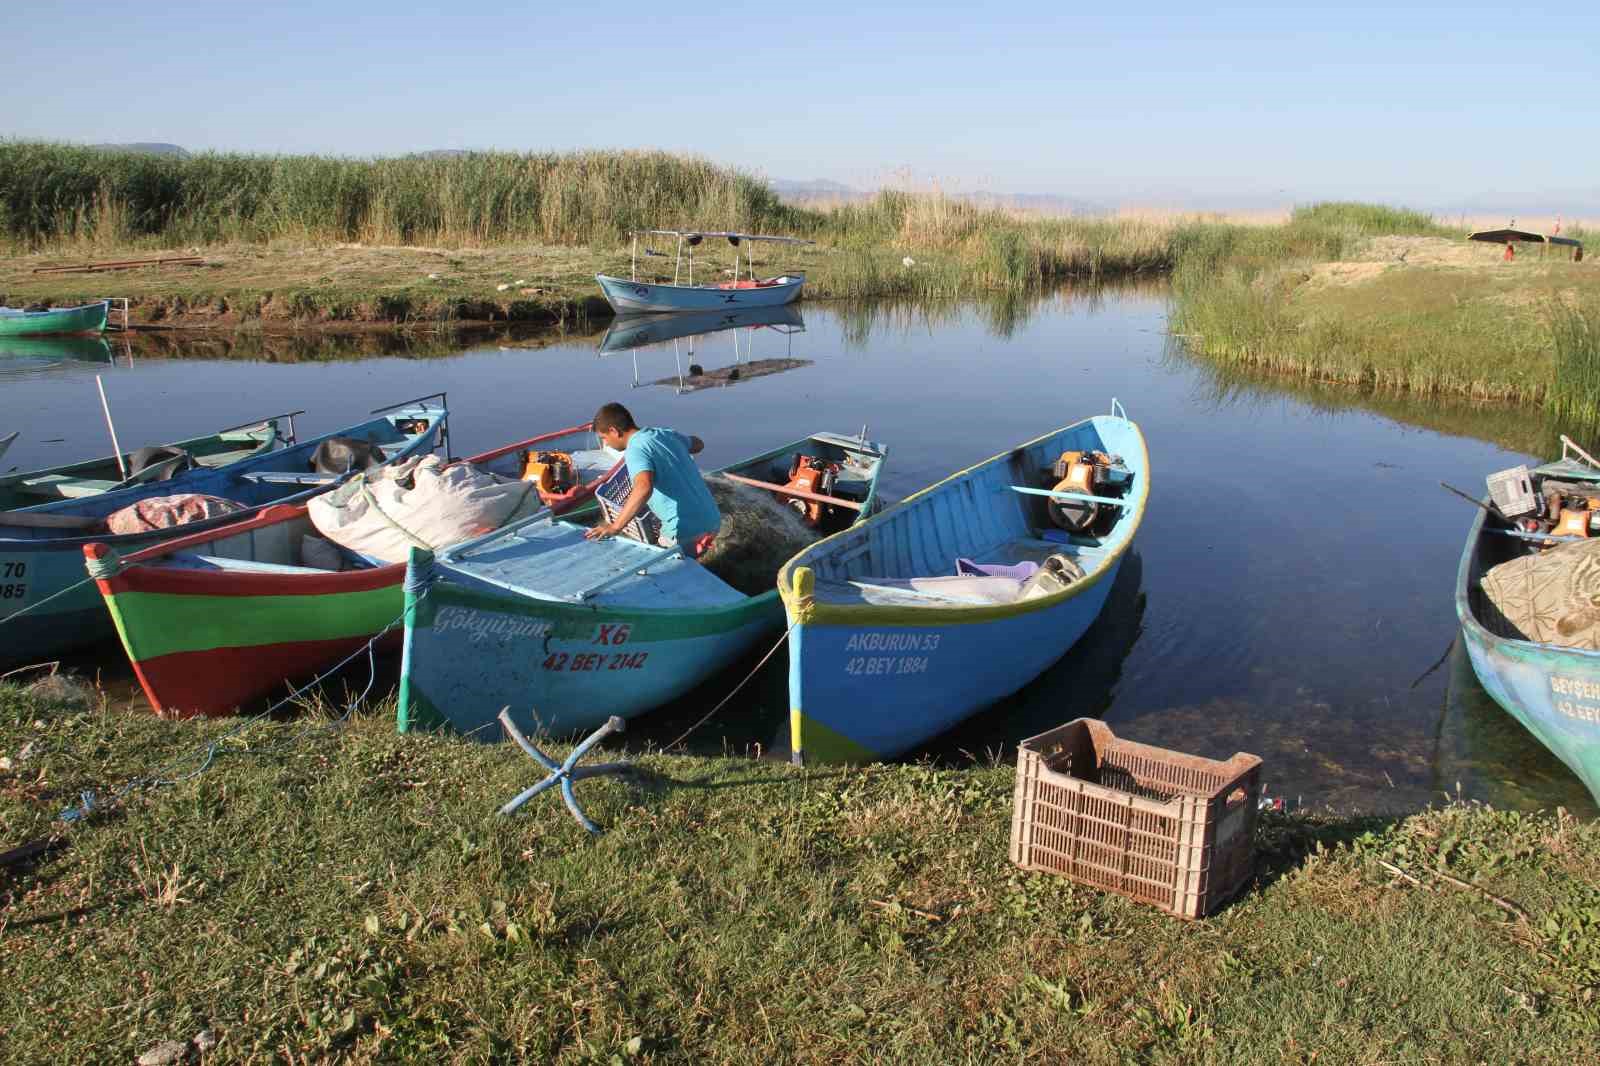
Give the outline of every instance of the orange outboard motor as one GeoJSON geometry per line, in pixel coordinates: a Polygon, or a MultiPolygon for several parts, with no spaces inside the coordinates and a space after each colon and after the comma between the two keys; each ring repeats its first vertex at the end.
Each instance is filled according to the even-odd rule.
{"type": "MultiPolygon", "coordinates": [[[[1105,495],[1100,491],[1105,482],[1105,471],[1111,459],[1105,453],[1090,451],[1069,451],[1063,453],[1055,463],[1050,475],[1053,491],[1078,493],[1086,495],[1105,495]]],[[[1070,532],[1082,533],[1090,529],[1100,517],[1105,505],[1089,501],[1052,499],[1047,504],[1050,519],[1059,527],[1070,532]]]]}
{"type": "Polygon", "coordinates": [[[534,482],[542,500],[549,502],[548,497],[561,496],[576,486],[575,468],[570,454],[557,451],[526,451],[522,453],[523,467],[521,480],[534,482]]]}
{"type": "MultiPolygon", "coordinates": [[[[785,487],[818,495],[833,496],[840,465],[819,457],[796,455],[792,462],[785,487]]],[[[791,497],[788,502],[804,521],[813,526],[819,525],[827,505],[811,500],[791,497]]]]}

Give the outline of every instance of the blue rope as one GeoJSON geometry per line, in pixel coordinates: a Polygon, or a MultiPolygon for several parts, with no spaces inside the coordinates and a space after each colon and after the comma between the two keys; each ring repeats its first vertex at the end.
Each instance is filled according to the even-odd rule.
{"type": "Polygon", "coordinates": [[[368,657],[369,679],[360,696],[346,704],[343,714],[325,726],[308,726],[293,736],[262,747],[243,747],[232,753],[242,755],[262,754],[284,748],[318,732],[333,735],[340,732],[357,707],[365,701],[374,686],[376,677],[375,648],[377,643],[392,630],[403,623],[409,613],[430,592],[431,580],[425,580],[417,590],[409,581],[406,586],[408,597],[415,594],[416,600],[360,647],[344,658],[269,707],[202,745],[197,746],[170,761],[152,776],[131,778],[102,802],[92,790],[81,792],[79,803],[62,811],[58,818],[69,823],[87,818],[90,813],[111,808],[136,789],[175,785],[197,777],[211,767],[226,741],[255,725],[290,703],[299,699],[304,693],[364,654],[368,657]],[[174,768],[197,756],[204,756],[199,766],[186,774],[169,778],[164,776],[174,768]]]}

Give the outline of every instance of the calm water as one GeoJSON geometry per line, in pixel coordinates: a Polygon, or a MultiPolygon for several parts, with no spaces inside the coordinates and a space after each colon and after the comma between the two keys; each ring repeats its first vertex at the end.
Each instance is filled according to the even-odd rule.
{"type": "MultiPolygon", "coordinates": [[[[1218,757],[1246,749],[1265,758],[1269,793],[1303,805],[1401,809],[1457,792],[1507,805],[1594,809],[1579,783],[1482,693],[1453,643],[1452,582],[1471,508],[1438,488],[1440,479],[1474,491],[1486,473],[1520,462],[1539,437],[1503,411],[1366,409],[1344,394],[1295,394],[1269,385],[1223,386],[1165,336],[1165,292],[1158,288],[1059,294],[1040,301],[927,308],[892,304],[804,306],[802,333],[785,326],[727,332],[601,355],[601,336],[485,340],[457,351],[440,335],[313,342],[142,342],[139,348],[0,351],[0,433],[22,430],[4,465],[49,465],[108,450],[93,377],[102,374],[124,446],[180,437],[302,406],[301,434],[337,429],[381,404],[447,390],[454,450],[459,455],[586,419],[601,401],[623,400],[642,423],[672,425],[706,439],[705,465],[720,465],[818,429],[868,433],[890,446],[882,487],[892,499],[1047,430],[1123,402],[1147,434],[1153,468],[1150,512],[1102,619],[1079,646],[1024,693],[943,737],[930,754],[946,759],[983,758],[1077,714],[1101,715],[1123,736],[1218,757]],[[708,370],[778,358],[802,365],[692,392],[655,384],[696,362],[708,370]]],[[[787,698],[781,654],[695,739],[701,749],[749,750],[783,728],[787,698]]],[[[670,741],[750,670],[753,660],[640,723],[634,733],[670,741]]],[[[110,654],[94,664],[125,680],[127,669],[110,654]]]]}

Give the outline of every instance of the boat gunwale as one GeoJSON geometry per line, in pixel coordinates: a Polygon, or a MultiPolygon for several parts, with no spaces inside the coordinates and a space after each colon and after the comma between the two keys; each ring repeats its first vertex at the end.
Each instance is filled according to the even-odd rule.
{"type": "MultiPolygon", "coordinates": [[[[755,289],[726,289],[719,283],[689,285],[661,282],[649,282],[598,273],[594,277],[604,287],[604,283],[609,281],[624,285],[641,285],[661,289],[692,292],[770,291],[795,287],[803,284],[807,275],[802,271],[788,271],[771,277],[775,283],[755,289]]],[[[630,311],[617,313],[619,318],[625,314],[632,315],[676,314],[715,309],[711,308],[683,308],[670,311],[652,312],[630,311]]],[[[745,305],[754,310],[758,305],[745,305]]]]}
{"type": "MultiPolygon", "coordinates": [[[[127,534],[92,533],[84,535],[28,538],[8,537],[0,533],[0,547],[29,553],[80,549],[96,542],[112,549],[138,541],[145,541],[171,530],[152,530],[127,534]]],[[[204,534],[259,518],[266,509],[279,506],[292,506],[345,484],[360,472],[351,472],[332,482],[310,485],[305,490],[262,504],[246,507],[242,510],[173,528],[186,530],[184,537],[204,534]]],[[[407,443],[404,449],[386,462],[393,462],[413,456],[428,438],[438,438],[441,426],[448,418],[447,409],[441,406],[421,405],[402,409],[369,419],[362,426],[409,417],[420,417],[409,412],[428,412],[432,415],[429,428],[407,443]]],[[[75,501],[62,499],[18,510],[22,513],[58,513],[43,509],[75,501]]],[[[336,430],[298,443],[295,447],[315,445],[344,431],[336,430]]],[[[239,462],[251,462],[289,449],[272,449],[259,452],[239,462]]],[[[213,473],[227,472],[234,464],[214,469],[213,473]]],[[[103,493],[86,499],[98,501],[111,493],[103,493]]],[[[167,541],[161,540],[147,547],[166,547],[167,541]]],[[[0,530],[22,527],[9,527],[0,519],[0,530]]]]}
{"type": "Polygon", "coordinates": [[[1132,546],[1148,505],[1150,482],[1148,444],[1137,421],[1116,415],[1094,415],[1038,436],[956,472],[913,493],[894,506],[819,541],[790,559],[778,572],[778,591],[795,624],[922,627],[955,624],[976,624],[1025,615],[1061,605],[1099,585],[1132,546]],[[1093,571],[1059,592],[1009,604],[930,604],[926,606],[823,603],[798,587],[802,569],[814,582],[815,570],[800,561],[801,556],[819,552],[832,540],[860,533],[878,521],[884,521],[897,509],[913,503],[994,464],[1011,459],[1018,452],[1102,419],[1124,421],[1133,431],[1141,449],[1143,475],[1136,490],[1137,505],[1126,534],[1115,549],[1096,562],[1093,571]]]}

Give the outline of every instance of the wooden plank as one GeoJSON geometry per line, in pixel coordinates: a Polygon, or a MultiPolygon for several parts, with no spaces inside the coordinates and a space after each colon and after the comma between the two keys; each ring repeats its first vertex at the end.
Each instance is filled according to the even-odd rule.
{"type": "Polygon", "coordinates": [[[36,268],[32,272],[36,274],[45,273],[91,272],[101,270],[125,269],[149,265],[205,265],[205,260],[201,257],[166,257],[140,260],[107,261],[36,268]]]}
{"type": "Polygon", "coordinates": [[[1057,499],[1096,503],[1108,505],[1126,509],[1133,505],[1130,501],[1114,498],[1104,497],[1078,493],[1039,489],[1013,485],[1012,491],[1025,494],[1044,496],[1057,499]]]}
{"type": "Polygon", "coordinates": [[[731,473],[724,473],[723,476],[732,481],[752,487],[763,489],[782,495],[824,504],[843,507],[857,511],[862,511],[862,504],[854,501],[804,491],[731,473]]]}

